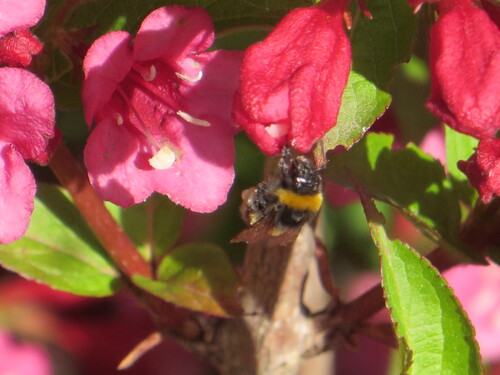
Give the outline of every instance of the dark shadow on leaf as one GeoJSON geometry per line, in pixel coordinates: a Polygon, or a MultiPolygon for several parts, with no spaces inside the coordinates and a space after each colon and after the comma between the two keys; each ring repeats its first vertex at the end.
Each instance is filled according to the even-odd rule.
{"type": "Polygon", "coordinates": [[[400,150],[391,150],[393,138],[389,135],[377,134],[368,134],[357,144],[349,150],[332,157],[325,175],[326,180],[348,187],[353,188],[352,179],[344,172],[347,168],[366,192],[376,198],[392,205],[399,209],[421,227],[426,227],[431,232],[436,231],[452,243],[458,243],[457,234],[460,221],[460,211],[457,198],[453,190],[447,186],[447,179],[442,166],[437,160],[432,160],[413,146],[400,150]]]}

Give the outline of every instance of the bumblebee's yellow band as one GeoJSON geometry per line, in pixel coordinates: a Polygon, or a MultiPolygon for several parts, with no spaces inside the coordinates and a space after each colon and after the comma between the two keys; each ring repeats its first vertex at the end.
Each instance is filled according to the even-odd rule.
{"type": "Polygon", "coordinates": [[[277,189],[275,193],[279,200],[285,205],[293,209],[303,211],[309,211],[316,212],[320,209],[322,202],[323,198],[321,193],[310,195],[303,195],[297,194],[292,191],[279,188],[281,189],[277,189]]]}

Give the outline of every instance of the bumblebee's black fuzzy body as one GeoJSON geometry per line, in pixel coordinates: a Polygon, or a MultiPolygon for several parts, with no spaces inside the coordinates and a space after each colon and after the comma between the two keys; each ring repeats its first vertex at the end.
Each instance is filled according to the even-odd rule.
{"type": "Polygon", "coordinates": [[[322,185],[321,178],[316,167],[311,160],[304,156],[294,156],[289,149],[284,149],[278,165],[278,174],[270,179],[259,184],[255,187],[247,190],[243,194],[243,201],[241,212],[244,219],[251,227],[266,227],[265,232],[273,236],[279,236],[291,229],[300,229],[302,225],[312,219],[320,209],[322,201],[321,189],[322,185]]]}

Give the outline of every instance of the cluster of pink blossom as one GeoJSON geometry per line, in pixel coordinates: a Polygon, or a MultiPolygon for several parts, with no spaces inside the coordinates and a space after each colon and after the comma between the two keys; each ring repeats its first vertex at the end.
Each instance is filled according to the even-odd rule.
{"type": "MultiPolygon", "coordinates": [[[[161,7],[148,15],[134,38],[126,32],[111,32],[97,39],[90,48],[84,60],[83,104],[86,120],[91,132],[83,155],[91,183],[102,198],[125,207],[141,202],[154,192],[167,195],[176,203],[196,212],[211,212],[225,201],[234,178],[234,153],[233,136],[242,127],[266,154],[277,154],[286,144],[304,154],[335,124],[351,64],[350,44],[344,30],[342,16],[347,2],[327,0],[313,7],[296,9],[289,13],[265,39],[242,52],[222,50],[207,52],[214,39],[213,27],[209,16],[203,9],[180,6],[161,7]]],[[[439,118],[457,130],[481,139],[476,154],[460,166],[480,192],[483,201],[487,202],[500,191],[500,140],[495,137],[500,121],[500,31],[490,15],[471,0],[439,0],[439,17],[431,31],[432,92],[427,107],[439,118]]],[[[27,28],[37,23],[44,11],[45,1],[31,0],[15,6],[9,1],[1,1],[2,13],[11,15],[2,19],[0,27],[0,63],[8,66],[0,70],[1,136],[2,203],[11,214],[0,218],[0,242],[5,243],[19,238],[26,229],[33,206],[36,183],[22,159],[42,163],[50,158],[49,142],[55,135],[53,97],[48,87],[38,78],[23,68],[30,64],[32,54],[41,52],[41,44],[27,28]]],[[[412,5],[420,5],[422,0],[411,0],[412,5]]]]}
{"type": "MultiPolygon", "coordinates": [[[[201,8],[175,5],[159,8],[146,16],[135,37],[124,31],[114,31],[100,37],[90,46],[83,63],[84,76],[82,97],[85,119],[91,132],[84,151],[84,160],[90,181],[100,197],[125,208],[143,201],[154,192],[168,195],[174,203],[196,212],[211,212],[225,202],[234,179],[234,134],[243,128],[265,154],[277,154],[287,145],[304,154],[335,125],[351,65],[351,46],[342,24],[347,0],[324,0],[315,6],[292,10],[262,42],[256,43],[244,52],[223,50],[209,51],[214,41],[214,29],[209,15],[201,8]]],[[[482,7],[472,0],[437,0],[438,19],[431,29],[430,63],[432,79],[432,91],[427,106],[439,119],[458,131],[479,139],[478,149],[470,159],[459,163],[459,167],[468,177],[485,204],[500,193],[500,139],[496,137],[500,127],[500,37],[498,9],[485,3],[482,7]]],[[[55,119],[54,97],[48,85],[28,70],[33,56],[41,52],[42,45],[29,29],[40,21],[45,9],[45,0],[0,1],[0,190],[0,243],[8,243],[20,238],[25,232],[33,209],[37,183],[25,161],[47,164],[58,140],[55,119]]],[[[498,353],[492,349],[484,352],[498,360],[498,353]]],[[[419,6],[426,0],[410,0],[410,5],[419,6]]],[[[478,337],[491,342],[491,337],[478,332],[478,337]]],[[[9,343],[7,337],[0,335],[0,344],[9,343]]],[[[491,314],[488,321],[499,318],[491,314]]]]}
{"type": "MultiPolygon", "coordinates": [[[[97,39],[89,49],[84,60],[83,103],[85,118],[91,131],[84,153],[84,160],[91,183],[102,198],[124,207],[143,201],[154,191],[167,195],[176,203],[196,212],[211,212],[225,201],[234,178],[234,153],[233,136],[240,128],[234,121],[232,115],[266,153],[277,153],[286,143],[304,153],[334,125],[350,67],[350,45],[343,29],[342,13],[346,1],[326,1],[317,7],[296,9],[288,15],[265,41],[249,48],[243,63],[243,52],[222,50],[206,52],[215,39],[210,16],[201,8],[178,6],[161,7],[148,15],[134,38],[126,32],[111,32],[97,39]]],[[[33,207],[33,199],[36,189],[35,181],[22,159],[47,163],[49,140],[55,136],[53,95],[46,85],[26,70],[4,67],[2,71],[2,138],[4,143],[2,154],[3,185],[1,191],[6,210],[15,214],[2,217],[0,239],[4,244],[19,238],[26,230],[33,207]]],[[[0,62],[26,67],[31,61],[31,54],[40,52],[41,44],[26,28],[36,23],[43,14],[45,2],[33,1],[26,12],[3,2],[3,12],[19,22],[12,25],[5,23],[0,44],[0,62]],[[26,19],[16,16],[22,12],[26,19]]]]}

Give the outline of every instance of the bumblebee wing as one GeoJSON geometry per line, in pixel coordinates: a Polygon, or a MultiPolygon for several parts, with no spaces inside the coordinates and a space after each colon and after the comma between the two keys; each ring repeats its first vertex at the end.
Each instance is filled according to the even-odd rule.
{"type": "Polygon", "coordinates": [[[260,220],[260,217],[257,217],[254,211],[252,206],[250,205],[256,193],[256,188],[252,187],[243,191],[241,195],[242,197],[242,203],[240,206],[240,215],[247,225],[253,225],[255,222],[260,220]]]}
{"type": "Polygon", "coordinates": [[[294,242],[300,231],[302,226],[279,229],[273,226],[273,217],[267,217],[254,225],[246,229],[241,232],[231,240],[231,243],[243,242],[248,243],[255,243],[261,241],[266,241],[271,246],[285,246],[294,242]]]}

